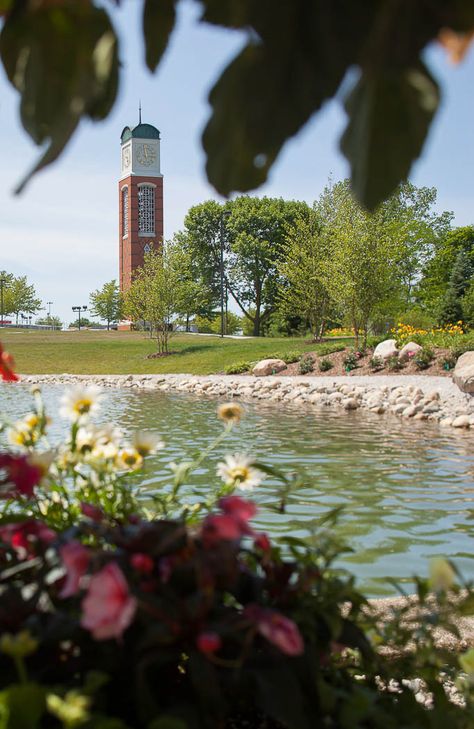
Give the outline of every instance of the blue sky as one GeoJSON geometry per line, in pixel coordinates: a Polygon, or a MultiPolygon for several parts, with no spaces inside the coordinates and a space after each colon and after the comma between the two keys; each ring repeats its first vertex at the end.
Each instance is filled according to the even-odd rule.
{"type": "MultiPolygon", "coordinates": [[[[0,71],[1,182],[0,187],[0,267],[18,275],[27,275],[44,301],[53,301],[52,310],[67,322],[73,320],[71,305],[88,304],[89,293],[118,275],[117,186],[120,163],[120,133],[124,125],[137,123],[138,101],[142,100],[143,120],[156,125],[161,130],[165,199],[165,237],[180,229],[189,207],[216,195],[205,178],[200,136],[209,113],[207,95],[217,75],[244,41],[240,34],[197,24],[197,4],[182,4],[177,29],[158,72],[154,76],[144,68],[141,35],[140,1],[130,0],[113,14],[121,40],[123,66],[119,96],[111,116],[102,124],[83,123],[59,163],[37,176],[19,199],[11,190],[40,154],[18,124],[18,98],[0,71]]],[[[472,50],[461,66],[451,66],[441,48],[432,48],[427,55],[428,63],[443,87],[443,104],[421,158],[410,177],[415,184],[438,187],[438,208],[454,211],[456,225],[474,223],[474,145],[472,141],[474,57],[472,50]]],[[[338,141],[346,119],[339,100],[335,100],[310,122],[298,137],[288,143],[259,194],[312,201],[320,194],[330,174],[337,180],[347,175],[347,164],[338,151],[338,141]]]]}

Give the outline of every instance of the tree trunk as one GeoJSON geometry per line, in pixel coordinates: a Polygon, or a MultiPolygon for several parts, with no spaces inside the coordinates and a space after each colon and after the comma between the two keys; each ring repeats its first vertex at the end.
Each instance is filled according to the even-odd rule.
{"type": "Polygon", "coordinates": [[[110,325],[110,321],[108,318],[107,320],[107,330],[108,332],[110,328],[109,323],[110,325]]]}
{"type": "Polygon", "coordinates": [[[185,331],[188,332],[190,331],[190,318],[189,314],[190,313],[186,314],[186,324],[185,331]]]}

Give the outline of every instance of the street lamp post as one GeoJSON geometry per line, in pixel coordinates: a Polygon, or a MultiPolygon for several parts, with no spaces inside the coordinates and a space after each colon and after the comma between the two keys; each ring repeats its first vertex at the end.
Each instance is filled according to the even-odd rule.
{"type": "Polygon", "coordinates": [[[84,306],[73,306],[72,309],[75,313],[76,311],[78,315],[78,329],[80,332],[81,326],[81,311],[85,311],[87,310],[87,306],[83,305],[84,306]]]}
{"type": "MultiPolygon", "coordinates": [[[[220,227],[220,298],[221,320],[221,328],[220,337],[223,339],[226,327],[226,314],[224,308],[224,241],[225,221],[231,214],[230,210],[226,210],[224,209],[221,214],[220,227]]],[[[227,307],[227,301],[226,303],[226,309],[227,307]]]]}
{"type": "Polygon", "coordinates": [[[51,305],[54,303],[51,301],[47,301],[49,302],[46,302],[48,306],[48,323],[50,326],[51,318],[51,305]]]}

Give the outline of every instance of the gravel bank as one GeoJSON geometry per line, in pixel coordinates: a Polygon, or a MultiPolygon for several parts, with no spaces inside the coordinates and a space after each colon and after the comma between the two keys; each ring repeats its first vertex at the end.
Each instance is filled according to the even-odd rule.
{"type": "Polygon", "coordinates": [[[340,410],[342,413],[359,409],[366,410],[379,414],[389,413],[405,419],[434,421],[443,426],[465,429],[474,428],[474,397],[460,391],[452,381],[445,377],[411,375],[403,376],[337,376],[333,377],[303,376],[288,377],[270,376],[265,377],[216,375],[200,376],[182,374],[156,375],[26,375],[21,378],[25,384],[59,384],[63,385],[94,384],[104,387],[120,387],[144,390],[177,391],[225,399],[262,400],[302,407],[340,410]]]}

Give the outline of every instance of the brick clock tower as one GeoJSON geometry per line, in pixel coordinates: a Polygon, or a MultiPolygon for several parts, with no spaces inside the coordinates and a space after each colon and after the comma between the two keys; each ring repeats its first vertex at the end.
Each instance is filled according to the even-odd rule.
{"type": "Polygon", "coordinates": [[[140,123],[134,127],[125,126],[121,135],[121,175],[119,183],[119,266],[120,288],[122,292],[126,291],[130,286],[134,269],[143,265],[144,253],[161,244],[163,237],[163,176],[160,170],[160,131],[150,124],[142,123],[140,111],[140,123]]]}

